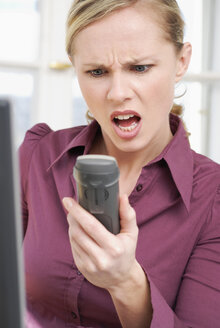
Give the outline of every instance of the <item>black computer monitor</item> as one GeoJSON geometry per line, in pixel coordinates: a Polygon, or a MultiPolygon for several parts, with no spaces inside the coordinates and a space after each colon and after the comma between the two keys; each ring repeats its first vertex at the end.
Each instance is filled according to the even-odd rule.
{"type": "Polygon", "coordinates": [[[14,145],[12,114],[9,102],[0,99],[0,327],[5,328],[24,328],[24,287],[23,266],[22,251],[21,222],[19,193],[18,174],[18,168],[16,156],[16,151],[14,145]]]}

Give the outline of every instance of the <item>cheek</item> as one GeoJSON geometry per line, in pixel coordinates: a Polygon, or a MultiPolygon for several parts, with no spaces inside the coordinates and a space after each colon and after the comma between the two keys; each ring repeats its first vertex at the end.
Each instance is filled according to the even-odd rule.
{"type": "Polygon", "coordinates": [[[169,111],[173,103],[174,94],[175,82],[174,78],[175,77],[170,74],[166,73],[156,74],[149,79],[148,87],[146,87],[146,93],[154,104],[164,110],[164,109],[168,111],[169,111]]]}
{"type": "Polygon", "coordinates": [[[98,103],[102,101],[104,93],[103,88],[103,86],[99,85],[100,84],[95,82],[97,81],[92,82],[91,80],[87,81],[89,80],[81,78],[78,78],[79,85],[83,96],[88,106],[91,110],[95,107],[97,107],[98,103]]]}

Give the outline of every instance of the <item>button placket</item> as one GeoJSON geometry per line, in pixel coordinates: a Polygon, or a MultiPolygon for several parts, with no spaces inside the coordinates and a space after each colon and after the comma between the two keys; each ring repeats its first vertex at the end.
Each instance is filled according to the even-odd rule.
{"type": "Polygon", "coordinates": [[[68,321],[67,325],[71,325],[70,326],[74,323],[76,325],[80,325],[81,323],[78,306],[78,298],[80,291],[84,278],[80,271],[75,268],[77,267],[72,267],[70,271],[69,270],[68,281],[69,281],[66,287],[67,288],[66,293],[66,302],[68,309],[69,313],[68,317],[68,321]]]}

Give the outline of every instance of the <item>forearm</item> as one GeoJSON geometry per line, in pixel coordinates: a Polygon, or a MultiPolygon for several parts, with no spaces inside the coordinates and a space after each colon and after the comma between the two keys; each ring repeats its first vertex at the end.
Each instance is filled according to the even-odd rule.
{"type": "Polygon", "coordinates": [[[123,328],[149,328],[152,318],[152,309],[149,284],[146,276],[140,265],[136,262],[135,266],[130,275],[130,279],[126,281],[119,286],[109,289],[109,292],[111,296],[120,320],[123,328]]]}

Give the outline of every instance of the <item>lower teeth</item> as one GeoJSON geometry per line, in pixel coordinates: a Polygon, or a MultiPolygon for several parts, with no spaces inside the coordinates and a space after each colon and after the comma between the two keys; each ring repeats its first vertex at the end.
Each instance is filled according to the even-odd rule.
{"type": "Polygon", "coordinates": [[[127,132],[128,131],[132,131],[137,125],[137,124],[135,121],[131,126],[127,127],[124,127],[119,125],[119,127],[122,131],[127,132]]]}

